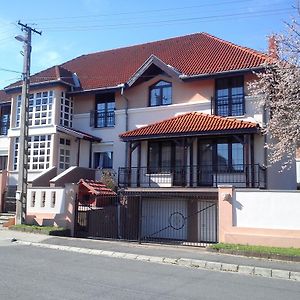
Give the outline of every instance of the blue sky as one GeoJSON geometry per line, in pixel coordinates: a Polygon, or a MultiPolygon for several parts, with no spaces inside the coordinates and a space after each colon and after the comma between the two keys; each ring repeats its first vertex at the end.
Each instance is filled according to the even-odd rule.
{"type": "Polygon", "coordinates": [[[21,72],[22,68],[21,43],[15,40],[15,36],[21,34],[20,28],[16,25],[18,20],[42,31],[42,36],[34,35],[32,43],[33,50],[32,57],[31,73],[37,72],[48,67],[61,63],[83,54],[151,41],[198,32],[206,32],[235,43],[262,51],[267,51],[267,36],[273,33],[283,32],[285,28],[284,21],[290,21],[292,16],[297,12],[291,7],[296,5],[296,0],[174,0],[154,0],[148,1],[138,0],[117,0],[113,1],[105,0],[31,0],[27,1],[15,0],[1,1],[0,22],[0,89],[19,79],[20,74],[1,70],[2,68],[21,72]]]}

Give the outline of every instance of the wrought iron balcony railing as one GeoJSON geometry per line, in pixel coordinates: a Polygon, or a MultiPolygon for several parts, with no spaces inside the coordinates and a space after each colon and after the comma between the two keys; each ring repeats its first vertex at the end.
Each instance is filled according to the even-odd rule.
{"type": "Polygon", "coordinates": [[[124,168],[124,167],[119,168],[118,177],[118,183],[120,187],[216,187],[222,184],[231,184],[237,187],[246,188],[265,188],[265,174],[266,176],[265,168],[257,164],[236,164],[231,166],[223,165],[210,165],[182,166],[178,167],[168,166],[159,168],[139,167],[124,168]]]}

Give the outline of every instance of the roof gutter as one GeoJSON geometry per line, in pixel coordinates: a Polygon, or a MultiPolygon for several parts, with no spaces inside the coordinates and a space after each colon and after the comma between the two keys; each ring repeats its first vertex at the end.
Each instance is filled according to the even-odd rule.
{"type": "Polygon", "coordinates": [[[103,91],[112,90],[110,91],[117,90],[121,89],[125,87],[125,84],[123,83],[115,86],[106,87],[91,89],[82,90],[76,91],[71,91],[67,93],[70,94],[78,94],[87,93],[91,93],[99,91],[99,92],[103,91]]]}
{"type": "Polygon", "coordinates": [[[179,75],[179,78],[183,80],[204,79],[203,78],[215,77],[232,74],[249,72],[253,72],[263,70],[264,68],[263,66],[259,66],[261,67],[249,68],[234,70],[225,71],[213,73],[198,74],[194,75],[187,75],[185,74],[179,75]]]}
{"type": "MultiPolygon", "coordinates": [[[[30,87],[35,87],[35,86],[51,84],[58,83],[65,84],[65,85],[73,87],[75,85],[73,85],[62,80],[48,80],[50,81],[46,81],[35,83],[30,83],[30,87]]],[[[20,85],[12,87],[5,87],[4,90],[9,92],[14,90],[21,89],[22,86],[20,85]]]]}

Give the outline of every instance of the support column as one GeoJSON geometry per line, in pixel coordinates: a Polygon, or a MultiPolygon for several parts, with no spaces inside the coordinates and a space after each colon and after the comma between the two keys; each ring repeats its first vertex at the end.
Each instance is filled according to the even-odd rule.
{"type": "Polygon", "coordinates": [[[223,186],[218,186],[218,210],[219,216],[218,238],[218,242],[226,242],[226,232],[232,227],[233,223],[232,201],[234,194],[234,187],[231,185],[221,185],[223,186]]]}

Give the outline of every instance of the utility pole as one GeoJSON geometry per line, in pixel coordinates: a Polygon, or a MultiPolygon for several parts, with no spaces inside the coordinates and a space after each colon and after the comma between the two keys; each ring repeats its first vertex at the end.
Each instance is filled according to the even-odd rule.
{"type": "Polygon", "coordinates": [[[26,24],[22,24],[19,20],[18,24],[21,28],[24,33],[25,31],[25,36],[18,36],[15,38],[19,41],[23,42],[24,56],[23,66],[22,81],[22,93],[21,97],[20,118],[20,132],[19,143],[18,180],[18,184],[16,194],[16,224],[23,224],[25,221],[26,213],[27,191],[28,165],[28,138],[29,100],[30,71],[31,51],[31,35],[33,31],[41,36],[41,32],[37,31],[26,24]]]}

